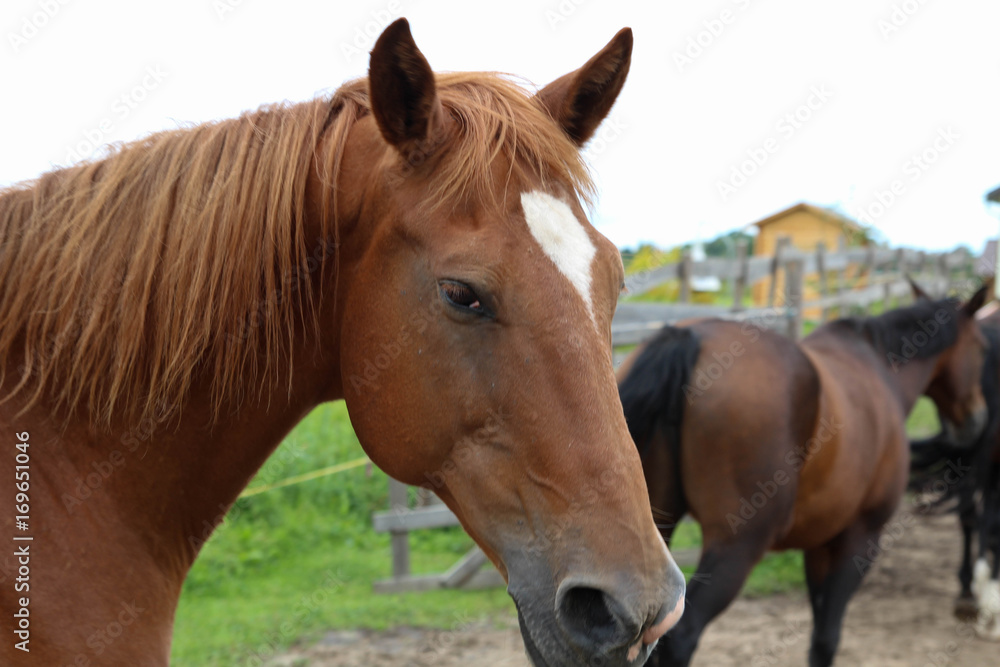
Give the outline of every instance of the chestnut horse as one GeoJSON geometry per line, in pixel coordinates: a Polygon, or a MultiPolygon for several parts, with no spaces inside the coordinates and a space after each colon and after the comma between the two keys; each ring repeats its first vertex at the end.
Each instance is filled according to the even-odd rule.
{"type": "Polygon", "coordinates": [[[619,252],[587,222],[582,204],[592,188],[579,151],[609,111],[629,70],[632,36],[626,28],[585,65],[531,95],[498,74],[433,74],[403,19],[386,28],[371,53],[369,75],[314,101],[259,109],[232,120],[152,135],[94,162],[55,171],[0,194],[0,348],[3,499],[15,501],[15,471],[25,490],[17,511],[8,505],[0,522],[8,541],[6,580],[0,594],[4,631],[0,663],[10,664],[26,650],[37,665],[76,665],[95,659],[94,636],[119,621],[123,636],[102,648],[101,665],[168,665],[173,620],[181,586],[205,536],[293,425],[321,402],[345,398],[357,436],[369,457],[390,475],[413,485],[435,479],[436,490],[508,581],[529,655],[537,666],[639,665],[682,613],[684,582],[652,520],[640,462],[623,417],[612,365],[609,327],[624,277],[619,252]]]}
{"type": "Polygon", "coordinates": [[[627,421],[641,455],[652,506],[668,543],[677,521],[688,512],[701,525],[703,544],[699,565],[687,588],[687,610],[675,629],[661,640],[649,665],[688,665],[705,626],[731,603],[753,567],[768,550],[803,549],[814,624],[808,663],[813,667],[833,664],[846,605],[880,550],[880,532],[895,511],[906,486],[909,460],[904,420],[919,396],[928,392],[957,423],[983,424],[985,408],[978,382],[983,346],[972,316],[983,300],[984,288],[964,307],[952,300],[925,302],[868,319],[842,319],[823,325],[799,343],[749,323],[715,320],[696,321],[680,328],[668,327],[628,358],[619,371],[620,391],[627,421]]]}
{"type": "Polygon", "coordinates": [[[975,621],[977,633],[985,639],[1000,641],[1000,313],[995,313],[979,321],[979,327],[988,344],[981,379],[981,389],[988,408],[989,419],[980,436],[970,443],[956,436],[955,424],[941,414],[942,431],[934,437],[912,443],[911,484],[915,489],[925,489],[937,494],[936,505],[941,506],[956,498],[963,539],[963,552],[959,572],[960,592],[955,604],[955,615],[962,620],[975,621]],[[975,535],[977,557],[973,566],[973,539],[975,535]]]}

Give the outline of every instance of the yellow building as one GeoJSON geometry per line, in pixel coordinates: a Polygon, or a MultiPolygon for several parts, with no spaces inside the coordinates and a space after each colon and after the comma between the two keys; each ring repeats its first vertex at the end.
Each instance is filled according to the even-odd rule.
{"type": "MultiPolygon", "coordinates": [[[[802,202],[750,225],[758,228],[758,234],[754,242],[754,254],[760,256],[774,256],[780,239],[786,238],[792,247],[805,252],[815,252],[818,243],[824,242],[827,252],[833,253],[842,247],[866,244],[866,238],[861,227],[854,221],[828,209],[802,202]]],[[[771,281],[769,277],[754,283],[752,290],[754,305],[767,306],[771,281]]],[[[805,277],[805,292],[802,297],[808,302],[818,297],[817,276],[813,274],[805,277]]],[[[779,271],[775,292],[774,305],[784,304],[784,273],[779,271]]],[[[818,312],[808,312],[804,315],[811,318],[818,317],[818,312]]]]}

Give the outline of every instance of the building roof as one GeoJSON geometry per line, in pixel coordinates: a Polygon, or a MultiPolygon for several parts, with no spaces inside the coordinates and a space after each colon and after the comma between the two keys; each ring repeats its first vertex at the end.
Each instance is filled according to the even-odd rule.
{"type": "Polygon", "coordinates": [[[860,230],[861,226],[855,221],[827,208],[812,205],[805,202],[801,202],[748,225],[762,228],[791,214],[801,212],[808,212],[821,221],[854,231],[860,230]]]}

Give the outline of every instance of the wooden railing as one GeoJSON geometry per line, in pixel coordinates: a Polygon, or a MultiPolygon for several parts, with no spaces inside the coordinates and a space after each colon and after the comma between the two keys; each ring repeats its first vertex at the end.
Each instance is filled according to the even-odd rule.
{"type": "MultiPolygon", "coordinates": [[[[832,312],[867,312],[873,304],[906,298],[912,293],[907,276],[917,279],[924,290],[933,295],[942,295],[965,280],[974,260],[963,250],[934,254],[911,250],[869,247],[840,249],[837,253],[828,253],[821,243],[812,254],[798,250],[781,241],[774,257],[747,257],[745,245],[737,245],[736,259],[709,259],[695,263],[686,252],[680,261],[626,277],[627,294],[640,294],[671,281],[679,281],[678,303],[620,302],[611,328],[617,362],[625,355],[624,349],[644,342],[666,324],[699,317],[718,317],[743,320],[799,338],[802,331],[804,309],[820,309],[822,321],[832,312]],[[691,278],[713,276],[730,283],[732,291],[732,306],[692,304],[691,278]],[[758,281],[770,278],[767,305],[745,307],[746,291],[758,281]],[[817,275],[818,298],[804,301],[806,277],[817,275]],[[779,293],[775,287],[782,275],[785,288],[779,293]]],[[[488,561],[478,547],[474,547],[448,571],[439,574],[413,575],[410,568],[409,531],[459,525],[458,518],[430,493],[426,506],[410,508],[408,486],[390,479],[390,511],[377,513],[373,517],[375,531],[391,533],[393,564],[392,577],[375,583],[375,592],[397,592],[449,588],[474,588],[502,586],[504,581],[493,568],[482,568],[488,561]]],[[[699,549],[672,552],[679,565],[697,564],[699,549]]]]}

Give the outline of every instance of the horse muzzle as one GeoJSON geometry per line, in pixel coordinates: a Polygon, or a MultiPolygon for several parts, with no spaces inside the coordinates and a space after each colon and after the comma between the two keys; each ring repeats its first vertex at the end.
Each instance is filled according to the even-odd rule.
{"type": "Polygon", "coordinates": [[[539,585],[537,576],[533,585],[518,578],[518,572],[510,570],[509,592],[517,606],[521,632],[528,655],[535,667],[578,667],[582,665],[608,667],[637,667],[645,663],[660,637],[678,622],[683,612],[685,587],[683,576],[671,559],[669,568],[658,581],[645,587],[634,577],[615,577],[620,581],[631,582],[615,584],[604,578],[569,575],[556,585],[539,585]]]}
{"type": "Polygon", "coordinates": [[[943,420],[942,426],[947,440],[955,446],[962,448],[971,447],[981,436],[988,422],[988,411],[985,405],[974,411],[958,426],[948,420],[943,420]]]}

